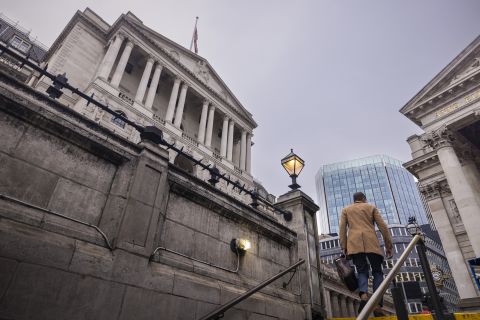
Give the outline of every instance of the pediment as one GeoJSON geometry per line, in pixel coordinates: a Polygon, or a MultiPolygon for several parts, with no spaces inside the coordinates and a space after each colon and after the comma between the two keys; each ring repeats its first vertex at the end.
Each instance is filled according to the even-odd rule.
{"type": "Polygon", "coordinates": [[[159,47],[161,48],[186,69],[206,86],[212,90],[223,100],[231,106],[246,119],[248,119],[256,128],[256,124],[253,119],[252,116],[242,105],[212,67],[207,60],[165,37],[142,24],[135,21],[129,21],[132,23],[146,36],[159,47]]]}
{"type": "Polygon", "coordinates": [[[452,88],[473,77],[480,78],[480,35],[458,55],[416,95],[400,110],[402,113],[406,113],[413,109],[418,105],[422,104],[437,96],[449,91],[452,88]]]}

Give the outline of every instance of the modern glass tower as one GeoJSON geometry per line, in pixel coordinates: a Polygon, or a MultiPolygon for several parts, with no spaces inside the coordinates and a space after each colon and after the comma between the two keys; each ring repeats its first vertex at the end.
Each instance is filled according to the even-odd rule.
{"type": "Polygon", "coordinates": [[[342,209],[353,202],[352,197],[354,193],[359,191],[365,193],[368,202],[373,204],[377,207],[388,224],[399,224],[406,225],[410,216],[415,216],[419,224],[428,224],[425,211],[419,193],[412,175],[402,166],[402,162],[384,155],[377,155],[359,159],[323,165],[316,175],[316,181],[317,193],[320,206],[320,233],[338,233],[339,221],[342,209]]]}

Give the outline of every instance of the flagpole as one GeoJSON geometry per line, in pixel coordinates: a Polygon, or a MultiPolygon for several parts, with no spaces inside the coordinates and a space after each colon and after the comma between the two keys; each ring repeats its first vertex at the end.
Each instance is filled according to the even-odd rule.
{"type": "Polygon", "coordinates": [[[195,22],[194,30],[192,36],[190,47],[190,49],[188,50],[192,51],[194,39],[196,27],[197,27],[197,23],[199,18],[197,15],[195,22]]]}

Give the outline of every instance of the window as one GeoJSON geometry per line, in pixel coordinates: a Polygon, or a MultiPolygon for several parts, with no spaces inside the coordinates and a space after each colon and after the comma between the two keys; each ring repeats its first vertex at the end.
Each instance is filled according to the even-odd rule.
{"type": "Polygon", "coordinates": [[[27,53],[31,45],[26,41],[22,40],[22,39],[15,35],[14,35],[10,41],[11,46],[17,49],[23,53],[27,53]]]}
{"type": "Polygon", "coordinates": [[[118,110],[115,112],[117,112],[119,116],[112,116],[112,117],[111,121],[116,125],[122,128],[126,128],[125,127],[126,122],[122,119],[127,117],[126,116],[124,112],[118,110]]]}

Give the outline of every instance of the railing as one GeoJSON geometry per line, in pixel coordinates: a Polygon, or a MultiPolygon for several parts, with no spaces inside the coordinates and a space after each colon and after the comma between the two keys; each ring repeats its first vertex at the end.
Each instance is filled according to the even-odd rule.
{"type": "Polygon", "coordinates": [[[390,271],[386,277],[374,293],[358,316],[356,320],[366,320],[377,305],[380,301],[391,282],[394,278],[402,266],[404,262],[408,257],[416,245],[421,239],[421,235],[417,234],[411,241],[403,253],[390,271]]]}
{"type": "Polygon", "coordinates": [[[225,312],[247,298],[260,290],[271,283],[284,275],[292,270],[296,269],[298,266],[302,265],[305,261],[303,258],[296,263],[283,271],[272,277],[266,280],[255,287],[249,290],[243,294],[233,299],[201,318],[200,320],[214,320],[222,318],[225,312]]]}

